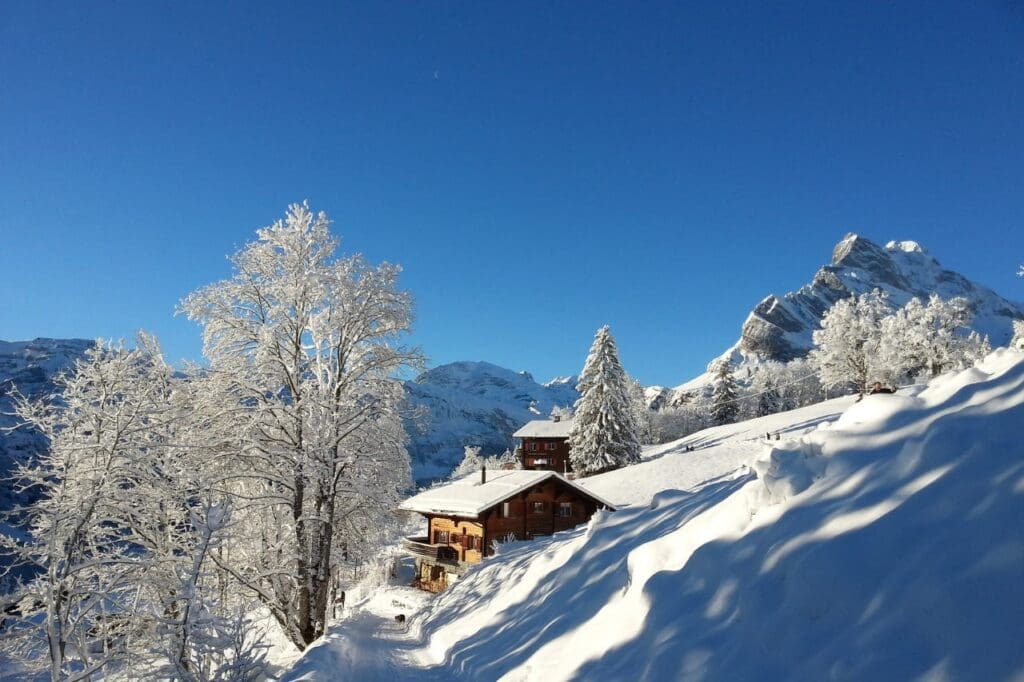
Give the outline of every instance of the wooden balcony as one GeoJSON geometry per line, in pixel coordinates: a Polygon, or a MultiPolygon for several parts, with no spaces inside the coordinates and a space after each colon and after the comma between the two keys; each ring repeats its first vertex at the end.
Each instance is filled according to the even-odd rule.
{"type": "Polygon", "coordinates": [[[427,559],[435,563],[451,564],[456,567],[459,563],[456,550],[448,545],[428,543],[428,537],[411,537],[402,539],[402,547],[404,551],[418,558],[427,559]]]}

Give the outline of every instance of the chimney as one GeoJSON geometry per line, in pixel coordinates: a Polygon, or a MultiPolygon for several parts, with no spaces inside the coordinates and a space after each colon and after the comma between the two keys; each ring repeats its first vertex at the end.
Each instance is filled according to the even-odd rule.
{"type": "Polygon", "coordinates": [[[561,419],[561,415],[557,414],[553,414],[551,418],[553,422],[560,422],[561,419]]]}
{"type": "Polygon", "coordinates": [[[485,484],[486,482],[486,464],[482,464],[481,471],[481,479],[480,481],[481,485],[485,484]]]}

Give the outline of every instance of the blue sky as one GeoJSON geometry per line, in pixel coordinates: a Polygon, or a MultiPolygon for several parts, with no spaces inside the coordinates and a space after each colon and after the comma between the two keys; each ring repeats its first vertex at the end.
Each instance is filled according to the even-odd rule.
{"type": "Polygon", "coordinates": [[[1024,281],[1013,276],[1024,256],[1024,12],[1016,2],[989,2],[809,3],[519,3],[128,3],[7,2],[0,5],[0,338],[130,336],[141,327],[158,334],[172,359],[200,357],[199,329],[172,313],[177,301],[193,289],[230,274],[225,257],[302,198],[332,216],[344,249],[405,266],[404,284],[418,300],[415,336],[433,364],[475,358],[530,371],[540,380],[579,370],[597,326],[611,324],[627,368],[646,383],[680,384],[736,340],[747,311],[765,296],[805,284],[847,231],[879,241],[917,239],[944,264],[1016,300],[1024,299],[1024,281]]]}

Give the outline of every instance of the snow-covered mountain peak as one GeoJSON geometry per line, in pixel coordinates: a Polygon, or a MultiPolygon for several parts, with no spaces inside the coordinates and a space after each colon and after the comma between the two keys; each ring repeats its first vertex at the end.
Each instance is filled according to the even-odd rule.
{"type": "Polygon", "coordinates": [[[945,299],[960,297],[966,298],[975,314],[973,329],[989,336],[993,345],[1003,345],[1011,337],[1012,319],[1024,319],[1023,309],[983,286],[972,282],[960,274],[946,269],[919,243],[911,241],[889,242],[885,248],[851,232],[833,248],[831,263],[819,269],[809,284],[782,296],[770,295],[757,304],[745,321],[737,348],[745,354],[772,360],[786,361],[806,355],[812,346],[811,334],[829,308],[838,300],[878,288],[886,292],[893,306],[904,305],[911,297],[926,297],[934,293],[945,299]]]}
{"type": "Polygon", "coordinates": [[[886,244],[885,248],[889,251],[900,251],[908,253],[927,253],[923,247],[915,241],[906,240],[904,241],[891,241],[886,244]]]}

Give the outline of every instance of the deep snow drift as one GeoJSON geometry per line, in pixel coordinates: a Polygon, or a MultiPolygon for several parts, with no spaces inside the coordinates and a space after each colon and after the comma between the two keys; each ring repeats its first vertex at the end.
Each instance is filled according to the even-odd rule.
{"type": "Polygon", "coordinates": [[[599,513],[588,526],[532,542],[508,545],[441,596],[427,600],[404,632],[369,607],[333,628],[330,639],[309,651],[294,671],[298,679],[357,679],[586,680],[990,680],[1021,679],[1024,669],[1024,355],[1003,348],[975,367],[898,395],[870,396],[858,403],[838,401],[692,436],[673,447],[648,450],[648,462],[586,482],[615,501],[627,499],[635,504],[615,513],[599,513]],[[762,431],[784,431],[781,441],[755,442],[762,431]],[[716,440],[711,447],[686,453],[682,444],[716,440]]]}

